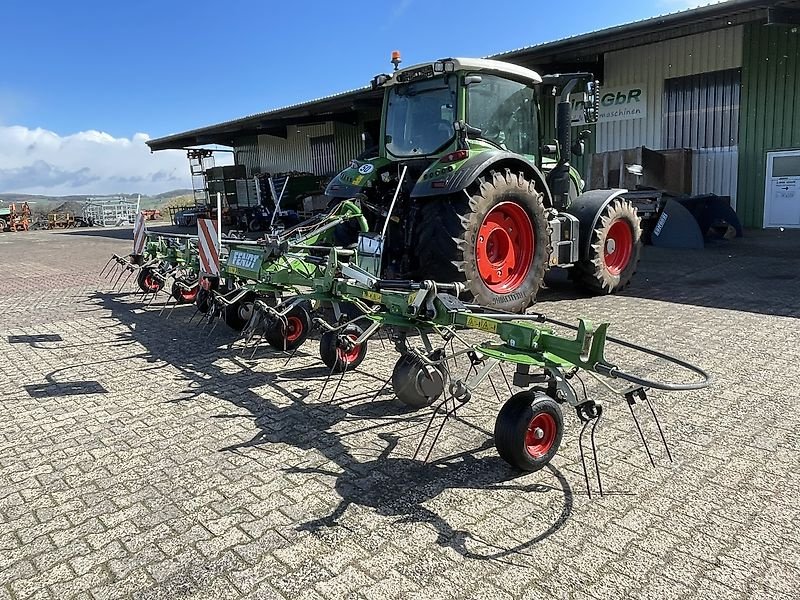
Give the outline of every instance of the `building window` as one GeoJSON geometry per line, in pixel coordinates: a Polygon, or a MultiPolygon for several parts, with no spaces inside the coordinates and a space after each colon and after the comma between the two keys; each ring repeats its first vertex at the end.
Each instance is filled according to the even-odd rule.
{"type": "Polygon", "coordinates": [[[730,69],[664,80],[663,148],[685,148],[698,149],[731,147],[738,145],[741,75],[741,69],[730,69]]]}

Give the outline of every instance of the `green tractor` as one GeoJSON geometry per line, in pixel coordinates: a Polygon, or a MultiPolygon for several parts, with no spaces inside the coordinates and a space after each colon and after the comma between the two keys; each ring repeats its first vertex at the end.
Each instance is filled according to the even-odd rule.
{"type": "Polygon", "coordinates": [[[399,57],[394,57],[395,72],[374,77],[372,87],[385,90],[377,156],[355,161],[329,183],[325,194],[336,199],[358,198],[369,215],[371,231],[379,231],[386,216],[390,217],[383,244],[382,273],[385,278],[463,282],[477,304],[515,312],[524,311],[534,300],[550,267],[570,267],[572,279],[595,293],[611,293],[626,287],[635,273],[641,250],[641,222],[632,204],[621,197],[625,189],[584,191],[584,182],[570,163],[571,154],[582,155],[587,131],[571,140],[572,112],[570,94],[582,91],[586,123],[596,122],[598,107],[598,86],[590,73],[542,76],[529,69],[499,61],[480,59],[444,59],[399,70],[399,57]],[[539,99],[549,94],[558,97],[556,107],[556,140],[544,141],[539,99]]]}

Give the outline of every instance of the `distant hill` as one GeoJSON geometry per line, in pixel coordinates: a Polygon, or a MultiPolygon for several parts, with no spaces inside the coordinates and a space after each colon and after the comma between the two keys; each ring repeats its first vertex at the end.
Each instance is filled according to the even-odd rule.
{"type": "MultiPolygon", "coordinates": [[[[88,199],[100,195],[80,195],[58,196],[39,195],[12,193],[0,193],[0,206],[6,206],[11,203],[20,204],[27,201],[34,216],[45,215],[50,212],[70,212],[77,215],[83,215],[83,206],[88,199]]],[[[141,195],[141,208],[146,209],[158,209],[165,213],[166,206],[192,204],[192,189],[175,189],[155,195],[141,195]]],[[[139,194],[111,194],[108,196],[119,196],[135,202],[139,194]]]]}

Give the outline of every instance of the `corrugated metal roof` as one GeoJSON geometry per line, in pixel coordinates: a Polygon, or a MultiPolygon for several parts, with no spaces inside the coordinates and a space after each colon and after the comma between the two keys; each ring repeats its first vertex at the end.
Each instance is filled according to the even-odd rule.
{"type": "MultiPolygon", "coordinates": [[[[696,8],[678,11],[625,24],[491,55],[486,58],[501,59],[526,66],[551,62],[566,55],[576,61],[582,53],[597,53],[650,43],[692,33],[738,24],[766,16],[766,9],[775,6],[793,7],[800,6],[798,0],[727,0],[696,8]],[[662,31],[661,37],[653,34],[662,31]]],[[[253,135],[270,126],[277,127],[281,123],[290,124],[319,121],[327,115],[351,111],[353,102],[378,98],[380,94],[366,86],[295,104],[269,110],[213,125],[155,139],[147,142],[151,150],[157,150],[215,143],[229,145],[230,135],[240,136],[253,135]]]]}

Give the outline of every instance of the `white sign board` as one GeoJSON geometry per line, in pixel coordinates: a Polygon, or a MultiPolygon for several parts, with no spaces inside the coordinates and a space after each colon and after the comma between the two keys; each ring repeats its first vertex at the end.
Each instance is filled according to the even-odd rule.
{"type": "MultiPolygon", "coordinates": [[[[619,87],[600,88],[599,92],[600,96],[598,122],[599,123],[645,118],[647,114],[647,88],[643,83],[619,87]]],[[[573,126],[586,125],[583,106],[586,95],[582,94],[572,94],[570,98],[572,105],[572,122],[573,126]]]]}

